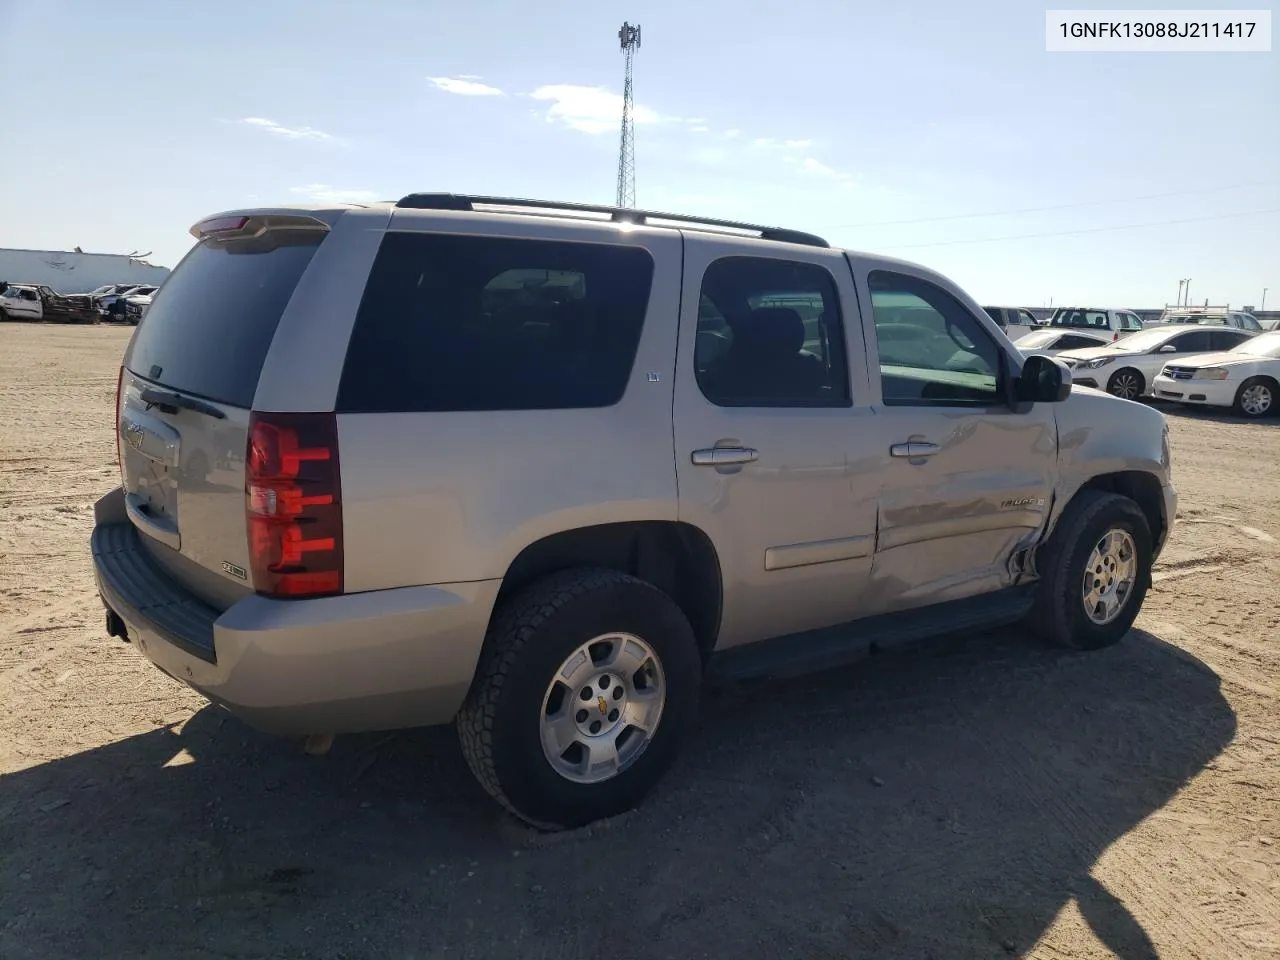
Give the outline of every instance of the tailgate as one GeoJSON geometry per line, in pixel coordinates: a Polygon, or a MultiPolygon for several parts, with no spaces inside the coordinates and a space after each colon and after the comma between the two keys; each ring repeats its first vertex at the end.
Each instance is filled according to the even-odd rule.
{"type": "Polygon", "coordinates": [[[119,417],[121,468],[128,515],[152,554],[177,579],[211,605],[221,610],[251,591],[245,505],[244,461],[248,434],[249,410],[210,402],[143,379],[126,369],[122,376],[119,417]]]}
{"type": "Polygon", "coordinates": [[[156,294],[124,356],[118,412],[122,480],[129,516],[148,551],[177,581],[219,611],[253,590],[246,511],[245,467],[250,417],[259,376],[284,310],[327,230],[324,224],[306,218],[246,216],[232,219],[233,228],[204,234],[156,294]]]}

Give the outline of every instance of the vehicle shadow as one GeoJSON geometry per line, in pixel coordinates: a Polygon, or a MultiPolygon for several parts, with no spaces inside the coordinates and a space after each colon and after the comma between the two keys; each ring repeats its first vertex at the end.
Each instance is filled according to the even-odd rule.
{"type": "Polygon", "coordinates": [[[1190,655],[1138,630],[1115,648],[1086,656],[1046,651],[1013,630],[898,651],[816,677],[708,693],[701,724],[674,770],[639,811],[570,834],[539,834],[512,822],[472,783],[448,729],[340,738],[327,758],[305,757],[297,744],[263,737],[213,707],[187,721],[9,775],[0,784],[0,957],[501,957],[664,958],[754,956],[952,958],[1024,955],[1071,900],[1102,942],[1122,960],[1157,956],[1152,938],[1090,870],[1103,851],[1163,804],[1232,741],[1236,721],[1214,673],[1190,655]]]}
{"type": "Polygon", "coordinates": [[[1273,415],[1256,418],[1250,418],[1237,415],[1223,408],[1213,408],[1163,401],[1149,401],[1149,405],[1165,414],[1184,419],[1237,426],[1246,425],[1280,425],[1280,416],[1273,415]]]}

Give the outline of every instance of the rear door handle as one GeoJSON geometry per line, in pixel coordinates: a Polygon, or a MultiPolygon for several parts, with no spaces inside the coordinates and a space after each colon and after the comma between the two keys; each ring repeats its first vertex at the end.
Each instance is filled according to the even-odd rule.
{"type": "Polygon", "coordinates": [[[694,465],[707,466],[719,466],[741,464],[755,462],[759,455],[757,450],[744,447],[714,447],[694,450],[691,455],[691,460],[694,465]]]}
{"type": "Polygon", "coordinates": [[[931,456],[939,452],[940,447],[932,443],[916,441],[893,444],[890,449],[891,456],[911,459],[931,456]]]}

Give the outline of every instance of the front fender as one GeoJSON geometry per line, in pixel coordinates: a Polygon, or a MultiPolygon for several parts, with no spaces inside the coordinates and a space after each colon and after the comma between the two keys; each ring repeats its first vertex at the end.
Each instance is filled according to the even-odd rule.
{"type": "Polygon", "coordinates": [[[1141,403],[1121,400],[1099,391],[1076,387],[1069,398],[1055,409],[1058,431],[1058,481],[1055,485],[1055,498],[1046,533],[1051,533],[1067,504],[1084,487],[1099,478],[1144,475],[1159,486],[1162,523],[1155,547],[1157,551],[1162,547],[1174,520],[1176,501],[1172,480],[1167,421],[1162,413],[1141,403]]]}

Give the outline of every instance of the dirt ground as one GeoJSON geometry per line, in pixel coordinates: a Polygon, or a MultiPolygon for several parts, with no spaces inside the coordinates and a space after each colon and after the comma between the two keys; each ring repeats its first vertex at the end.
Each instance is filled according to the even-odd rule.
{"type": "Polygon", "coordinates": [[[1136,630],[1116,649],[1078,656],[1045,651],[1016,631],[954,639],[811,679],[708,697],[701,726],[672,773],[640,811],[579,833],[544,837],[508,821],[468,777],[449,730],[340,738],[325,759],[251,731],[150,667],[130,646],[106,637],[87,552],[94,500],[118,482],[111,422],[117,366],[129,329],[0,325],[0,957],[315,958],[573,957],[611,960],[712,957],[886,958],[1256,958],[1280,956],[1280,450],[1280,421],[1254,424],[1170,410],[1181,517],[1136,630]]]}

